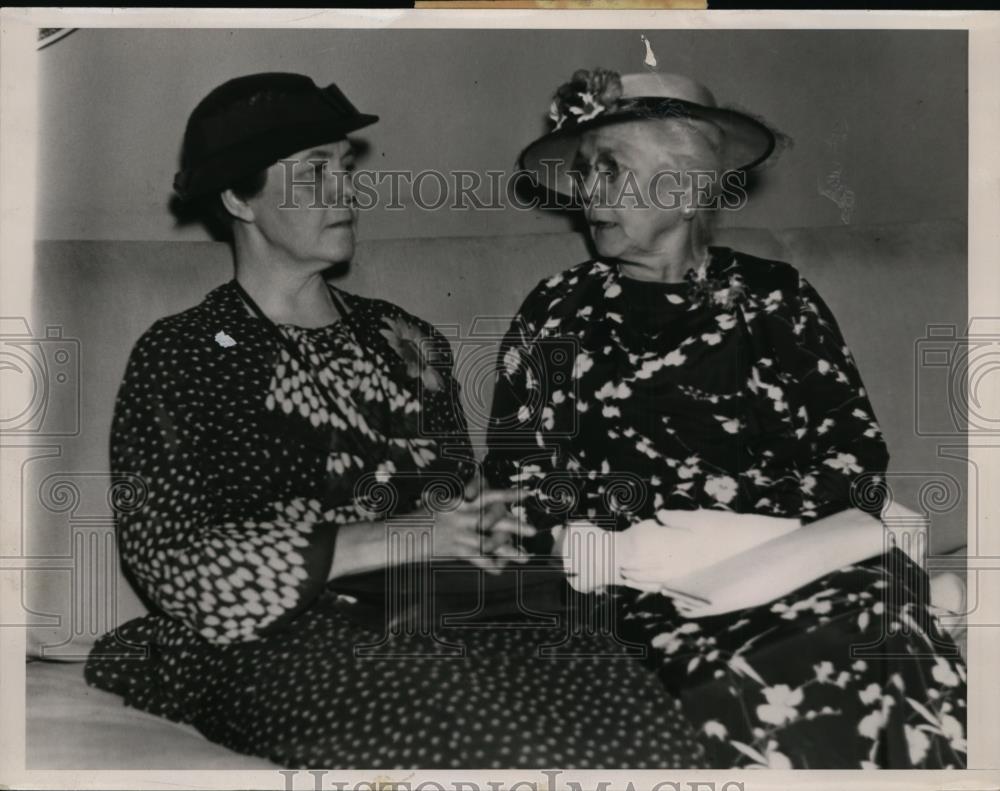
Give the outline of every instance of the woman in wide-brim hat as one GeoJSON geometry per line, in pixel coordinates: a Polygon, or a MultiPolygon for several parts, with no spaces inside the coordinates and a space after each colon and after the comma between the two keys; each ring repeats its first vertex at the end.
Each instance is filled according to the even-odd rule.
{"type": "MultiPolygon", "coordinates": [[[[350,175],[354,157],[347,135],[378,120],[359,112],[335,85],[320,88],[303,75],[268,73],[237,78],[210,92],[189,117],[176,187],[180,197],[229,226],[236,274],[189,310],[156,321],[134,346],[115,407],[111,444],[112,476],[140,482],[142,495],[116,510],[122,565],[152,609],[100,639],[85,669],[89,684],[120,694],[128,705],[193,725],[214,742],[288,767],[385,768],[700,766],[702,750],[658,681],[639,667],[613,678],[600,670],[600,657],[619,648],[610,637],[570,639],[560,627],[444,627],[428,601],[423,565],[440,556],[494,570],[511,558],[510,535],[516,528],[500,495],[464,488],[474,473],[449,344],[432,326],[390,303],[345,293],[328,280],[330,266],[352,258],[357,210],[350,175]],[[556,663],[538,654],[545,644],[563,649],[556,663]],[[593,705],[601,700],[629,701],[627,708],[593,705]]],[[[472,597],[457,609],[468,615],[479,603],[472,597]]]]}
{"type": "Polygon", "coordinates": [[[502,345],[487,468],[495,485],[518,485],[531,523],[540,530],[532,549],[562,555],[574,586],[613,594],[632,639],[645,641],[664,683],[684,704],[686,715],[708,739],[713,765],[784,768],[959,767],[965,764],[965,670],[954,644],[939,631],[928,608],[927,575],[898,550],[886,552],[882,523],[888,453],[861,378],[831,310],[794,267],[712,244],[712,218],[719,207],[738,208],[746,195],[742,174],[769,159],[779,135],[748,113],[718,107],[710,91],[690,78],[668,74],[624,74],[580,71],[557,91],[551,107],[552,130],[524,150],[520,165],[550,191],[579,202],[597,257],[543,281],[529,294],[502,345]],[[577,353],[557,356],[570,339],[577,353]]]}

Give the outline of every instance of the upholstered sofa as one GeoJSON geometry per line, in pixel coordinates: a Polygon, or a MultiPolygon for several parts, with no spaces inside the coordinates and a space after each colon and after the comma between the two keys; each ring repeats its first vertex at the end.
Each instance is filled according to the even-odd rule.
{"type": "MultiPolygon", "coordinates": [[[[49,356],[47,412],[25,437],[24,448],[5,449],[22,469],[23,624],[27,635],[27,762],[29,768],[123,769],[190,768],[245,769],[272,767],[265,761],[237,755],[206,741],[194,729],[124,708],[118,698],[85,686],[81,664],[97,635],[145,610],[117,569],[109,497],[107,442],[114,398],[132,343],[154,319],[190,306],[232,275],[228,248],[218,243],[47,241],[37,243],[31,331],[49,356]]],[[[928,520],[931,551],[926,553],[943,606],[961,610],[961,586],[934,571],[935,560],[965,544],[965,468],[960,455],[938,453],[939,437],[927,436],[922,425],[947,426],[952,417],[940,381],[927,379],[918,353],[930,325],[949,325],[961,333],[966,321],[966,230],[960,222],[943,221],[935,224],[727,231],[720,241],[753,253],[793,262],[810,278],[834,310],[861,369],[892,452],[891,488],[896,499],[928,520]]],[[[573,233],[482,238],[407,239],[361,243],[355,262],[339,281],[346,289],[391,300],[440,326],[454,343],[474,437],[480,436],[492,388],[490,372],[498,338],[524,295],[540,279],[588,257],[585,243],[573,233]]]]}

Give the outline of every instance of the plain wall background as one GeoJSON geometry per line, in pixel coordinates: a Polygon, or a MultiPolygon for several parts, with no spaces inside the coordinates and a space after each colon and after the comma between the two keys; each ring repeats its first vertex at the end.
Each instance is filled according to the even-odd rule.
{"type": "MultiPolygon", "coordinates": [[[[520,149],[546,129],[545,116],[554,89],[578,68],[606,67],[625,72],[644,71],[645,34],[663,72],[684,72],[708,84],[721,104],[734,104],[761,115],[795,140],[795,146],[761,176],[758,190],[745,210],[723,216],[725,225],[761,227],[821,227],[843,223],[840,210],[819,188],[834,172],[856,195],[851,225],[966,218],[967,190],[966,34],[962,31],[763,31],[191,30],[111,30],[82,29],[40,52],[41,124],[37,234],[40,239],[140,240],[199,240],[209,238],[200,225],[177,226],[167,207],[188,112],[209,90],[227,79],[256,71],[279,70],[304,72],[323,84],[334,80],[361,110],[381,115],[382,122],[358,134],[371,146],[362,168],[512,170],[520,149]]],[[[359,233],[369,239],[548,232],[569,228],[565,216],[509,209],[491,212],[424,211],[412,206],[403,211],[365,211],[359,233]]]]}

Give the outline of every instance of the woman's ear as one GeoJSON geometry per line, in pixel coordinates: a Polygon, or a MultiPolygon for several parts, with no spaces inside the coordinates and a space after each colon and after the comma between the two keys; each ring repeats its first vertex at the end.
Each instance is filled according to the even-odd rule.
{"type": "Polygon", "coordinates": [[[696,173],[684,166],[680,173],[680,189],[677,195],[679,202],[680,213],[683,220],[690,221],[694,219],[697,213],[698,192],[696,184],[697,177],[696,173]]]}
{"type": "Polygon", "coordinates": [[[220,194],[220,200],[225,210],[236,219],[246,222],[252,222],[254,218],[253,210],[245,200],[237,196],[232,189],[228,189],[220,194]]]}
{"type": "Polygon", "coordinates": [[[683,194],[681,212],[682,218],[687,221],[694,220],[698,211],[697,204],[697,192],[690,177],[686,175],[687,184],[683,194]]]}
{"type": "Polygon", "coordinates": [[[685,220],[693,220],[703,215],[712,213],[717,209],[720,198],[721,188],[718,178],[718,171],[700,170],[685,171],[685,184],[683,202],[681,212],[685,220]]]}

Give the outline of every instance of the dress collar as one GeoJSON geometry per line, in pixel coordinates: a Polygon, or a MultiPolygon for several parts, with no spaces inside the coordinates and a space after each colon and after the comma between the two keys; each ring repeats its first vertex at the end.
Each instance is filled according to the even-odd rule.
{"type": "Polygon", "coordinates": [[[620,313],[619,299],[624,281],[630,287],[635,284],[648,285],[651,289],[663,292],[668,300],[675,303],[681,296],[688,309],[695,309],[703,305],[731,308],[743,297],[744,290],[737,266],[737,259],[732,249],[724,246],[709,246],[707,258],[701,266],[689,268],[680,282],[661,284],[654,281],[641,281],[625,277],[621,274],[619,262],[613,259],[595,261],[595,273],[601,278],[605,300],[612,302],[608,305],[613,321],[620,313]],[[657,289],[660,285],[669,287],[657,289]]]}
{"type": "MultiPolygon", "coordinates": [[[[268,330],[269,320],[254,315],[251,308],[243,300],[234,277],[208,294],[206,301],[214,314],[223,315],[240,323],[268,330]]],[[[284,328],[290,328],[299,333],[306,334],[323,332],[347,323],[347,319],[356,313],[355,306],[351,295],[338,289],[327,281],[327,285],[333,293],[338,309],[342,314],[340,319],[328,325],[312,328],[280,323],[270,325],[284,328]],[[346,305],[346,313],[340,309],[346,305]]]]}
{"type": "MultiPolygon", "coordinates": [[[[684,274],[683,279],[669,285],[677,285],[681,283],[692,284],[711,279],[720,275],[736,262],[732,249],[724,246],[709,246],[704,260],[698,267],[690,267],[684,274]]],[[[615,259],[597,259],[597,263],[605,270],[614,277],[614,283],[623,280],[636,280],[633,278],[626,278],[621,275],[620,266],[621,262],[615,259]]],[[[660,281],[635,281],[657,286],[660,281]]]]}

